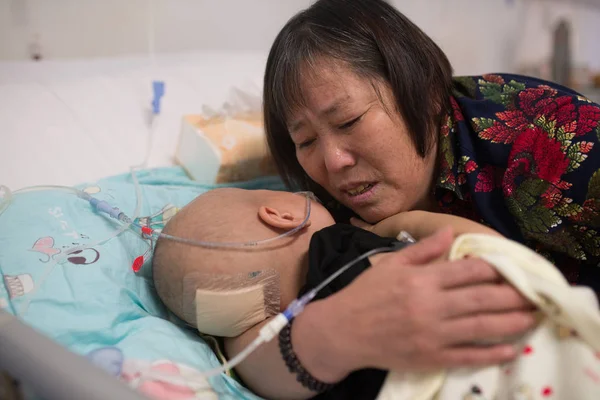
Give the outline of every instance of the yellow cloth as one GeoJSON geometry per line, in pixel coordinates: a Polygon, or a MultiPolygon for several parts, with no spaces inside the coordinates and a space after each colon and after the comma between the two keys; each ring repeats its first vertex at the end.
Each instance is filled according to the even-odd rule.
{"type": "Polygon", "coordinates": [[[495,267],[504,278],[539,308],[543,318],[534,330],[515,342],[521,353],[517,360],[507,364],[475,369],[467,368],[455,369],[428,374],[414,374],[390,372],[378,396],[378,400],[529,400],[537,399],[550,400],[562,399],[600,400],[600,312],[595,294],[587,288],[570,286],[561,274],[551,263],[528,248],[517,243],[500,237],[478,234],[465,234],[455,240],[449,258],[454,261],[468,255],[482,258],[495,267]]]}

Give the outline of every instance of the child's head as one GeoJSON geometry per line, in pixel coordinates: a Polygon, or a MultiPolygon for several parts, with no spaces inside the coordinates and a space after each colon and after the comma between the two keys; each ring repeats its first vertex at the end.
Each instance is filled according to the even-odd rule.
{"type": "MultiPolygon", "coordinates": [[[[312,233],[335,223],[327,210],[316,201],[311,200],[310,218],[305,227],[295,234],[264,245],[240,249],[199,247],[162,239],[157,243],[153,259],[153,276],[158,295],[171,311],[192,325],[196,325],[186,310],[186,293],[194,276],[201,274],[205,277],[199,284],[209,288],[213,279],[221,284],[232,276],[232,288],[235,284],[233,277],[260,271],[269,271],[279,279],[280,310],[284,308],[295,298],[304,282],[308,264],[307,255],[312,233]]],[[[306,216],[307,195],[276,191],[224,188],[213,190],[201,195],[177,213],[164,228],[163,232],[175,236],[209,242],[247,242],[271,238],[299,226],[306,216]]],[[[227,301],[233,301],[232,295],[227,301]]]]}

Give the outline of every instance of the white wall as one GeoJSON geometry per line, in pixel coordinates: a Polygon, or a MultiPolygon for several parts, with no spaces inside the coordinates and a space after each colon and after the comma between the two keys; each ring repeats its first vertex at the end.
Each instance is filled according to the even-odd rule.
{"type": "Polygon", "coordinates": [[[28,46],[39,33],[43,53],[49,58],[78,57],[99,57],[147,52],[147,33],[149,4],[154,9],[157,51],[173,52],[208,49],[229,49],[266,50],[273,38],[289,17],[309,3],[305,0],[0,0],[0,59],[21,59],[28,56],[28,46]]]}
{"type": "MultiPolygon", "coordinates": [[[[539,62],[548,57],[551,50],[551,28],[561,16],[571,19],[574,29],[574,62],[600,70],[600,0],[592,0],[597,6],[584,6],[571,0],[389,0],[434,38],[447,53],[459,74],[499,71],[506,72],[515,71],[521,63],[539,62]]],[[[29,58],[30,44],[38,38],[43,57],[47,59],[101,57],[145,53],[148,48],[147,32],[149,0],[0,0],[0,60],[29,58]]],[[[193,50],[220,49],[266,51],[279,29],[294,13],[310,4],[312,0],[153,0],[156,32],[155,48],[159,52],[177,52],[193,50]]]]}
{"type": "Polygon", "coordinates": [[[542,62],[550,56],[552,49],[552,30],[561,17],[569,18],[573,28],[573,55],[575,64],[579,65],[583,64],[600,71],[600,1],[596,1],[596,6],[587,6],[572,0],[555,1],[545,0],[428,0],[424,1],[392,0],[394,4],[432,37],[443,49],[451,60],[458,74],[479,74],[483,72],[513,72],[523,63],[535,63],[542,62]]]}

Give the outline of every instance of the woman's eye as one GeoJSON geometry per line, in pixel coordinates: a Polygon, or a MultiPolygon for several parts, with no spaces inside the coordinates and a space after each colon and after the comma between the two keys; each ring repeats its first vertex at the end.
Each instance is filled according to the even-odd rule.
{"type": "Polygon", "coordinates": [[[308,140],[307,140],[297,144],[297,147],[300,149],[305,148],[311,145],[315,140],[316,139],[310,139],[308,140]]]}
{"type": "Polygon", "coordinates": [[[361,119],[362,115],[358,117],[343,124],[339,126],[339,129],[343,129],[342,130],[350,128],[355,124],[361,119]]]}

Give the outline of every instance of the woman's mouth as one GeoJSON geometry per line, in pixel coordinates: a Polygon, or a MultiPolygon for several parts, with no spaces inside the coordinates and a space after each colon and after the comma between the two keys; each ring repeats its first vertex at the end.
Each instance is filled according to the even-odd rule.
{"type": "Polygon", "coordinates": [[[368,184],[364,184],[352,189],[348,190],[346,190],[347,193],[350,197],[354,197],[365,193],[369,191],[374,185],[375,184],[369,183],[368,184]]]}
{"type": "Polygon", "coordinates": [[[375,196],[378,186],[379,186],[377,182],[373,182],[371,183],[366,183],[347,189],[343,191],[345,200],[341,201],[347,206],[355,210],[365,207],[371,204],[375,201],[375,196]]]}

